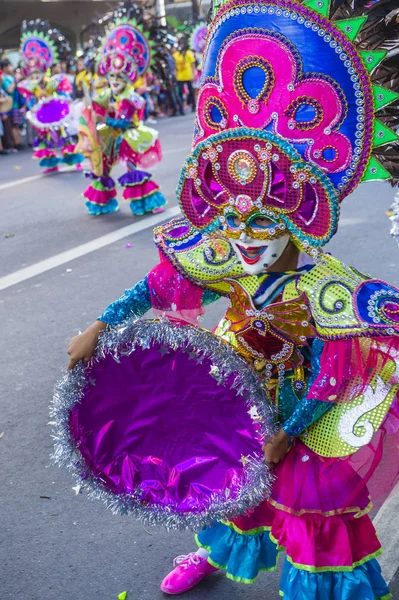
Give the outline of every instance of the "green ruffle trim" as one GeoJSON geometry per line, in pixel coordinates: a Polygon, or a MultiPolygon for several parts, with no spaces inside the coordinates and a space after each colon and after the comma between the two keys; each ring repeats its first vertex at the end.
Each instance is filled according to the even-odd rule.
{"type": "MultiPolygon", "coordinates": [[[[376,597],[375,600],[392,600],[393,598],[392,594],[390,592],[389,594],[382,596],[376,597]]],[[[285,596],[284,592],[280,591],[279,590],[279,595],[284,598],[285,596]]]]}
{"type": "Polygon", "coordinates": [[[243,530],[239,528],[233,523],[229,521],[225,521],[221,520],[221,523],[229,527],[241,535],[257,535],[261,534],[265,532],[270,532],[271,530],[271,526],[264,526],[252,529],[247,530],[243,530]]]}
{"type": "MultiPolygon", "coordinates": [[[[392,594],[390,593],[386,595],[381,597],[376,597],[375,600],[392,600],[393,598],[392,594]]],[[[279,593],[280,597],[284,598],[285,596],[285,594],[281,591],[279,591],[279,593]]]]}
{"type": "MultiPolygon", "coordinates": [[[[359,561],[355,562],[351,566],[333,567],[335,566],[315,567],[310,565],[306,565],[294,562],[290,556],[286,554],[286,560],[291,564],[297,569],[302,570],[313,573],[334,572],[351,572],[357,567],[361,566],[370,560],[378,558],[383,552],[383,548],[380,548],[379,550],[365,557],[359,561]]],[[[270,538],[272,542],[276,544],[279,551],[286,551],[286,547],[278,545],[278,541],[270,532],[270,538]]]]}
{"type": "Polygon", "coordinates": [[[115,186],[113,186],[109,188],[102,185],[101,181],[97,179],[93,179],[91,183],[92,188],[97,190],[98,191],[106,191],[115,189],[115,186]]]}

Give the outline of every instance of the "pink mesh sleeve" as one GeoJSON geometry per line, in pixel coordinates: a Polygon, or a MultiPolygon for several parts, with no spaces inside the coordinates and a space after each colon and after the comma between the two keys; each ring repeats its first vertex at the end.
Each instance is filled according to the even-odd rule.
{"type": "Polygon", "coordinates": [[[161,316],[165,316],[171,319],[190,323],[198,325],[198,320],[203,314],[203,310],[201,304],[203,289],[192,283],[177,271],[175,267],[168,262],[162,255],[161,261],[148,275],[148,280],[151,298],[152,308],[155,314],[161,316]]]}

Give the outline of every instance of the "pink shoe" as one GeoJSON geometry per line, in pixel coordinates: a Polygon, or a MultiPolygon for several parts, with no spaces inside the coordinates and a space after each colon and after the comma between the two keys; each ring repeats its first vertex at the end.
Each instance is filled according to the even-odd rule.
{"type": "Polygon", "coordinates": [[[76,165],[76,171],[82,171],[83,169],[82,165],[83,164],[79,163],[77,164],[76,165]]]}
{"type": "Polygon", "coordinates": [[[43,170],[43,174],[46,174],[58,172],[59,170],[58,166],[55,167],[47,168],[43,170]]]}
{"type": "Polygon", "coordinates": [[[189,553],[191,554],[179,556],[174,560],[174,570],[166,576],[161,585],[161,591],[167,594],[174,595],[183,593],[192,589],[200,583],[204,578],[218,570],[208,563],[206,558],[201,557],[193,553],[189,553]]]}
{"type": "Polygon", "coordinates": [[[154,214],[156,214],[164,212],[165,209],[162,207],[158,207],[152,210],[153,215],[154,214]]]}

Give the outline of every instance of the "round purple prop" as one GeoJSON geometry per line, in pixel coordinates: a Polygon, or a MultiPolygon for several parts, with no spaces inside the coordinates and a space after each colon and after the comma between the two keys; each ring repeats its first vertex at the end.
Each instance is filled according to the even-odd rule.
{"type": "Polygon", "coordinates": [[[40,102],[31,109],[30,114],[30,120],[35,127],[43,129],[50,128],[55,128],[62,125],[69,114],[70,113],[69,102],[66,100],[55,98],[50,98],[40,102]]]}
{"type": "Polygon", "coordinates": [[[66,377],[58,386],[53,410],[57,423],[56,461],[68,463],[84,483],[116,510],[131,512],[151,523],[162,523],[170,527],[188,527],[197,529],[210,523],[216,518],[231,518],[243,513],[265,499],[269,490],[270,476],[261,453],[262,436],[271,432],[272,414],[257,376],[235,351],[210,333],[188,326],[175,326],[169,323],[154,321],[133,322],[118,332],[106,334],[92,364],[66,377]]]}

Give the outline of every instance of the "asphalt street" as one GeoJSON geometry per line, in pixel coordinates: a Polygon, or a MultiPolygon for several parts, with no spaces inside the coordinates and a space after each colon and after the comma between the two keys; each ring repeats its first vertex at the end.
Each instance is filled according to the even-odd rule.
{"type": "MultiPolygon", "coordinates": [[[[127,590],[129,600],[161,600],[160,580],[170,570],[173,557],[194,550],[192,534],[145,528],[131,518],[114,516],[98,502],[90,502],[83,494],[75,495],[69,474],[52,465],[49,458],[52,451],[48,410],[54,383],[63,373],[67,362],[66,349],[70,337],[91,323],[108,304],[145,275],[158,259],[153,243],[149,217],[133,218],[126,203],[117,214],[98,217],[87,216],[81,194],[87,182],[82,173],[71,171],[42,177],[37,165],[26,152],[0,158],[0,290],[1,351],[0,356],[1,391],[0,410],[0,482],[0,600],[117,600],[118,594],[127,590]],[[90,242],[76,253],[75,249],[90,242]]],[[[341,228],[329,248],[336,256],[364,271],[399,286],[399,250],[389,235],[389,221],[385,213],[393,199],[392,189],[387,184],[365,184],[343,204],[341,228]]],[[[176,210],[175,190],[182,161],[191,147],[192,116],[163,120],[157,124],[164,150],[164,161],[152,170],[169,201],[169,210],[176,210]]],[[[278,600],[278,575],[263,574],[252,587],[229,582],[220,574],[214,575],[185,597],[189,600],[278,600]]],[[[205,324],[212,327],[223,310],[223,301],[209,307],[205,324]]],[[[385,517],[385,524],[391,520],[397,530],[397,512],[390,510],[385,517]]],[[[399,598],[399,583],[394,575],[392,586],[393,598],[399,598]]],[[[388,560],[392,574],[392,561],[399,561],[399,546],[388,560]]]]}

